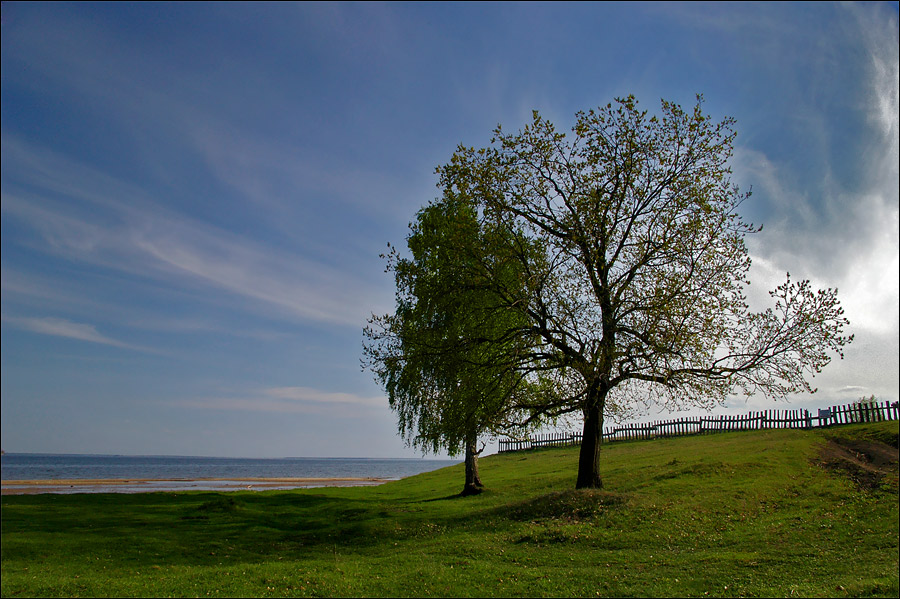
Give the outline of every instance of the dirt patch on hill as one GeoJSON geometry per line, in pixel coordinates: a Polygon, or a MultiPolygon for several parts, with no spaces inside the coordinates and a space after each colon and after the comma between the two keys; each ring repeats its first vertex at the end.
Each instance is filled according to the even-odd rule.
{"type": "Polygon", "coordinates": [[[898,475],[900,475],[900,451],[897,446],[879,441],[833,437],[826,442],[819,456],[819,464],[829,470],[840,472],[849,477],[861,488],[866,490],[883,489],[898,493],[898,475]]]}

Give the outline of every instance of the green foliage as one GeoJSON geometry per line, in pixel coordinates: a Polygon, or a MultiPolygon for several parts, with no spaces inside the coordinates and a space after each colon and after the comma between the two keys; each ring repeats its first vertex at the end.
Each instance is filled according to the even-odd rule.
{"type": "Polygon", "coordinates": [[[528,248],[532,256],[518,255],[527,284],[511,290],[502,280],[494,283],[497,295],[518,297],[506,307],[526,319],[531,329],[520,329],[522,343],[528,345],[532,372],[554,373],[558,393],[568,399],[531,407],[551,416],[580,411],[585,419],[577,487],[599,487],[599,445],[604,415],[655,403],[678,409],[687,403],[711,408],[736,393],[762,392],[777,398],[812,389],[806,378],[819,372],[853,338],[842,333],[847,324],[834,289],[813,291],[808,281],[787,281],[771,292],[775,307],[756,313],[750,311],[743,295],[751,262],[743,239],[760,229],[742,221],[738,208],[748,198],[731,183],[729,163],[736,134],[731,117],[717,123],[701,112],[701,97],[691,112],[663,99],[658,116],[640,109],[633,95],[578,115],[570,136],[535,112],[531,123],[515,134],[497,128],[488,148],[459,147],[449,163],[438,169],[445,193],[470,198],[490,222],[525,241],[510,248],[528,248]]]}
{"type": "Polygon", "coordinates": [[[524,287],[521,264],[512,258],[510,246],[519,242],[515,235],[481,220],[474,205],[464,196],[449,194],[421,209],[406,241],[412,257],[405,258],[394,248],[387,257],[387,270],[394,273],[396,286],[396,311],[392,314],[372,317],[364,332],[366,337],[364,365],[372,370],[388,394],[391,408],[398,413],[400,433],[413,445],[434,452],[445,449],[453,456],[482,434],[501,430],[511,421],[516,399],[531,393],[536,385],[518,369],[524,338],[514,333],[527,325],[519,313],[504,309],[514,298],[498,293],[497,284],[507,291],[524,287]]]}
{"type": "Polygon", "coordinates": [[[738,208],[747,198],[730,181],[735,119],[727,118],[716,124],[701,111],[702,97],[691,112],[663,99],[659,116],[650,116],[631,95],[599,109],[578,113],[571,138],[535,112],[532,124],[511,135],[497,128],[492,145],[482,149],[460,147],[449,163],[439,169],[443,188],[472,197],[495,221],[522,232],[545,252],[539,264],[532,262],[527,311],[539,341],[559,349],[552,357],[578,378],[585,399],[598,378],[612,395],[610,408],[647,396],[675,407],[689,401],[712,407],[736,390],[759,391],[778,397],[810,388],[804,375],[819,372],[852,338],[841,335],[846,320],[833,290],[812,291],[808,281],[787,282],[771,292],[776,308],[750,314],[743,293],[750,265],[744,238],[760,229],[742,221],[738,208]]]}
{"type": "Polygon", "coordinates": [[[830,437],[873,439],[898,436],[897,422],[853,425],[812,431],[774,430],[618,443],[605,447],[608,490],[571,490],[577,449],[556,449],[495,455],[482,459],[483,472],[493,480],[490,491],[462,501],[455,493],[462,465],[375,487],[261,492],[3,496],[2,596],[682,596],[898,596],[898,546],[900,511],[895,487],[862,489],[842,471],[820,467],[820,455],[830,437]]]}
{"type": "Polygon", "coordinates": [[[868,397],[863,396],[853,402],[853,405],[862,406],[873,406],[877,404],[877,400],[874,394],[873,394],[868,397]]]}

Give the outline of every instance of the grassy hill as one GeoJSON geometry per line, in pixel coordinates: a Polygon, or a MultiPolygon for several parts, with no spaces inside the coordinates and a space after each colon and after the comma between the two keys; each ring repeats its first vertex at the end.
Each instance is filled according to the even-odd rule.
{"type": "Polygon", "coordinates": [[[476,497],[457,498],[464,479],[461,465],[372,488],[343,488],[266,492],[8,496],[2,498],[2,596],[556,596],[898,596],[898,529],[897,422],[808,431],[775,430],[616,443],[603,446],[604,491],[573,491],[578,449],[552,449],[495,455],[482,460],[481,473],[488,490],[476,497]]]}

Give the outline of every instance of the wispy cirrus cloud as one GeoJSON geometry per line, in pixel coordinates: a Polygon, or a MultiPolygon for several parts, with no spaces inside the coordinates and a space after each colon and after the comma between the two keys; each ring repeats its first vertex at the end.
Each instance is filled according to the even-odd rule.
{"type": "Polygon", "coordinates": [[[268,388],[238,396],[219,396],[188,399],[176,402],[180,407],[203,410],[290,413],[307,413],[339,415],[345,417],[364,417],[371,414],[373,410],[383,410],[387,404],[386,398],[379,396],[366,396],[350,393],[322,391],[311,387],[278,387],[268,388]]]}
{"type": "MultiPolygon", "coordinates": [[[[137,306],[109,298],[100,297],[91,284],[94,280],[62,280],[20,271],[4,264],[0,270],[4,309],[7,319],[11,313],[24,312],[55,312],[63,309],[72,319],[89,319],[101,313],[105,322],[139,331],[183,335],[206,334],[275,341],[290,338],[293,334],[282,329],[274,329],[261,325],[250,328],[246,326],[236,327],[232,321],[224,321],[206,313],[198,312],[180,316],[161,314],[150,307],[137,306]]],[[[139,295],[147,290],[147,286],[139,286],[135,293],[139,295]]],[[[163,294],[163,298],[182,294],[176,293],[163,294]]]]}
{"type": "Polygon", "coordinates": [[[148,194],[100,173],[90,177],[90,168],[7,136],[3,137],[5,171],[16,173],[16,182],[4,185],[2,207],[4,218],[14,218],[38,234],[30,242],[32,248],[74,261],[151,279],[168,286],[214,288],[248,300],[264,311],[277,311],[292,318],[345,326],[360,326],[367,316],[366,293],[361,290],[361,281],[351,274],[282,247],[273,247],[168,210],[148,199],[148,194]]]}
{"type": "MultiPolygon", "coordinates": [[[[834,158],[824,159],[820,166],[822,174],[816,188],[800,182],[789,166],[771,159],[764,152],[748,147],[739,147],[736,152],[736,172],[741,180],[752,182],[772,209],[762,233],[748,241],[754,260],[753,278],[756,287],[771,288],[783,281],[786,270],[796,277],[809,278],[817,287],[836,287],[853,329],[881,335],[897,334],[900,284],[900,238],[898,227],[898,96],[900,92],[900,64],[897,53],[897,16],[885,18],[877,11],[860,10],[856,5],[843,6],[851,18],[846,26],[854,31],[854,39],[864,40],[859,66],[862,75],[856,97],[862,98],[859,108],[866,118],[857,121],[857,127],[843,132],[835,127],[819,136],[813,145],[825,145],[816,149],[822,156],[834,156],[833,147],[845,142],[839,133],[860,141],[859,169],[863,175],[855,178],[838,177],[839,165],[834,158]]],[[[816,107],[811,104],[805,107],[811,122],[818,122],[816,107]]]]}
{"type": "Polygon", "coordinates": [[[900,61],[898,61],[897,13],[885,15],[879,11],[873,12],[851,4],[846,7],[855,20],[856,24],[863,36],[870,58],[870,74],[869,113],[871,119],[882,132],[888,151],[882,160],[896,167],[898,163],[900,120],[898,109],[900,102],[900,61]]]}
{"type": "Polygon", "coordinates": [[[94,325],[75,322],[60,318],[50,317],[13,317],[3,314],[2,322],[17,328],[39,334],[66,338],[144,352],[155,352],[152,349],[120,341],[99,332],[94,325]]]}
{"type": "Polygon", "coordinates": [[[266,389],[264,393],[271,397],[289,401],[335,404],[349,404],[373,407],[384,407],[386,398],[379,396],[362,396],[350,393],[334,392],[327,392],[307,387],[297,386],[279,387],[266,389]]]}

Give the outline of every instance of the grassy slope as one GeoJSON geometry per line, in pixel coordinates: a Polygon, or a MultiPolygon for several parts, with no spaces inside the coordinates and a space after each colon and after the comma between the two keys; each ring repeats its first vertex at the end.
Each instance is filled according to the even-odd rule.
{"type": "Polygon", "coordinates": [[[897,422],[818,431],[767,431],[612,444],[603,448],[605,491],[573,492],[578,450],[558,449],[498,455],[481,460],[482,478],[491,489],[478,497],[455,498],[464,478],[461,465],[373,488],[350,488],[280,492],[7,496],[2,499],[2,596],[64,595],[73,596],[263,596],[358,595],[415,596],[443,595],[662,596],[898,596],[898,494],[895,474],[876,489],[862,490],[846,475],[813,464],[828,435],[897,437],[897,422]]]}

